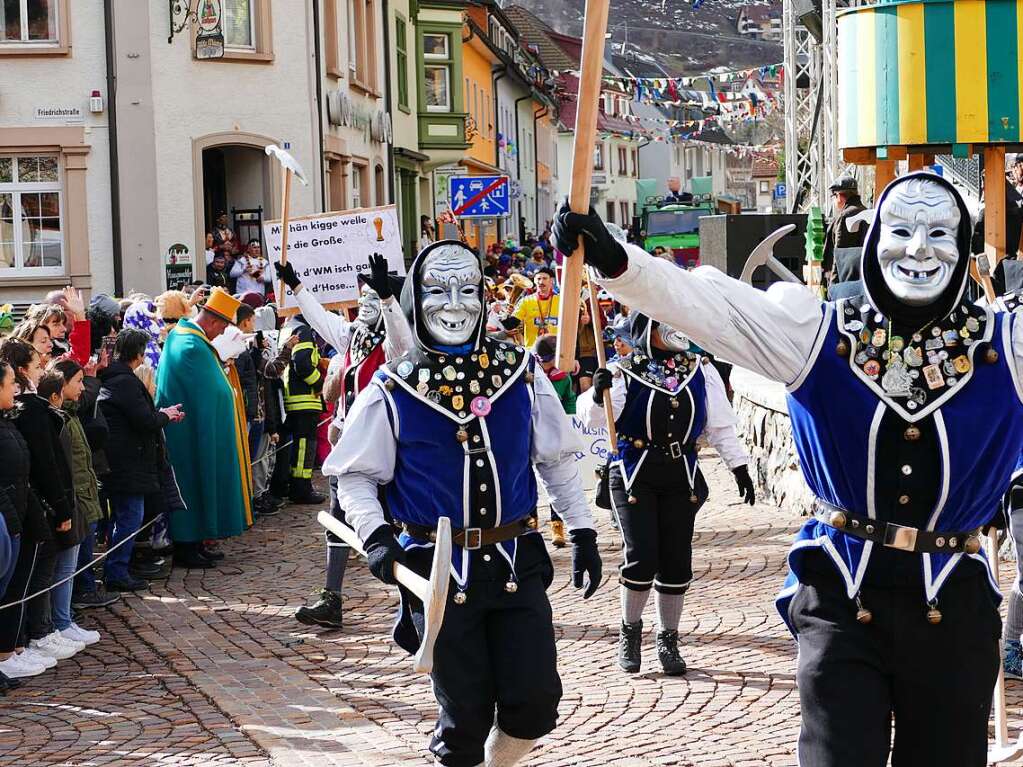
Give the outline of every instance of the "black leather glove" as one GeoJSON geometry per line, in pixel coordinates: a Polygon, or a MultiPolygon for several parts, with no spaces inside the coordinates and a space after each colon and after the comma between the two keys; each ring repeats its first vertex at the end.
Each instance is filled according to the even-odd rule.
{"type": "Polygon", "coordinates": [[[739,492],[744,502],[752,506],[755,502],[755,490],[754,485],[746,465],[742,466],[732,470],[736,481],[739,492]]]}
{"type": "Polygon", "coordinates": [[[582,588],[584,584],[584,574],[588,576],[588,583],[583,596],[584,600],[590,598],[600,585],[602,576],[602,561],[597,548],[595,531],[587,528],[573,530],[570,534],[573,547],[572,559],[573,577],[573,586],[577,589],[582,588]]]}
{"type": "Polygon", "coordinates": [[[382,254],[375,253],[369,257],[370,274],[360,273],[359,278],[377,293],[382,301],[393,296],[393,293],[388,275],[388,265],[386,259],[382,254]]]}
{"type": "Polygon", "coordinates": [[[292,291],[296,290],[302,284],[291,263],[282,263],[278,262],[276,266],[277,277],[284,282],[292,291]]]}
{"type": "Polygon", "coordinates": [[[369,569],[375,578],[392,586],[397,584],[394,574],[394,562],[405,563],[405,552],[394,536],[393,531],[390,525],[381,525],[365,540],[365,547],[369,569]]]}
{"type": "Polygon", "coordinates": [[[586,236],[584,258],[586,263],[593,266],[605,276],[616,276],[622,272],[628,263],[627,254],[622,244],[613,237],[593,208],[585,215],[572,212],[566,200],[556,214],[552,227],[552,231],[557,249],[567,256],[572,254],[577,248],[579,235],[586,236]]]}
{"type": "Polygon", "coordinates": [[[612,374],[607,368],[599,368],[594,373],[592,380],[593,399],[598,404],[603,404],[603,392],[612,388],[612,374]]]}

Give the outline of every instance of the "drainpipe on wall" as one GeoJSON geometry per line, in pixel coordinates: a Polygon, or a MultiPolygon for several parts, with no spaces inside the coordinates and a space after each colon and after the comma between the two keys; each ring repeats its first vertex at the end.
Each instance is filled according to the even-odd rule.
{"type": "Polygon", "coordinates": [[[534,177],[537,178],[535,201],[535,229],[534,234],[539,234],[541,220],[540,213],[539,183],[536,170],[538,166],[538,156],[537,152],[538,144],[538,135],[537,124],[539,119],[549,114],[549,107],[545,105],[541,110],[534,111],[533,128],[533,139],[534,177]]]}
{"type": "Polygon", "coordinates": [[[314,52],[315,74],[315,84],[319,148],[316,160],[319,170],[321,198],[320,207],[322,212],[327,212],[326,187],[326,173],[324,159],[324,105],[322,87],[322,79],[323,75],[321,69],[322,54],[320,36],[321,17],[320,12],[320,0],[313,0],[314,52]]]}
{"type": "Polygon", "coordinates": [[[392,95],[391,74],[389,8],[389,0],[382,0],[381,6],[383,18],[383,31],[384,73],[386,112],[388,120],[392,127],[392,135],[387,147],[387,167],[386,171],[387,197],[389,204],[396,203],[394,184],[394,153],[393,130],[392,95]]]}
{"type": "MultiPolygon", "coordinates": [[[[496,68],[492,70],[492,80],[494,115],[496,123],[498,127],[498,132],[501,133],[498,82],[508,74],[505,68],[496,68]]],[[[499,241],[503,239],[505,234],[504,230],[505,228],[504,219],[498,217],[497,222],[497,236],[499,241]]],[[[495,166],[500,168],[501,149],[499,141],[495,141],[495,166]]]]}
{"type": "MultiPolygon", "coordinates": [[[[533,98],[533,93],[531,89],[529,94],[519,98],[514,101],[516,142],[517,147],[521,137],[518,107],[519,102],[533,98]]],[[[516,225],[518,232],[518,238],[520,245],[525,236],[524,223],[522,212],[521,193],[520,198],[517,202],[518,218],[516,225]]],[[[521,191],[522,185],[522,155],[521,148],[519,148],[516,155],[516,159],[517,175],[521,191]]]]}
{"type": "Polygon", "coordinates": [[[123,294],[123,274],[120,211],[119,158],[117,140],[117,119],[116,74],[113,17],[113,0],[104,0],[104,21],[108,132],[111,210],[112,261],[114,281],[114,295],[123,294]]]}

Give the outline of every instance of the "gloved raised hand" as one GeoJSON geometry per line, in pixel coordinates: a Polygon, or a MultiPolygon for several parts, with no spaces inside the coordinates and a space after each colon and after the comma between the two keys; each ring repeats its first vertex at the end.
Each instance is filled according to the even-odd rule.
{"type": "Polygon", "coordinates": [[[392,585],[397,584],[394,574],[394,563],[405,563],[405,552],[394,536],[392,526],[384,524],[377,528],[365,541],[365,547],[369,569],[374,577],[383,582],[392,585]]]}
{"type": "Polygon", "coordinates": [[[570,534],[573,548],[572,556],[573,586],[577,589],[584,587],[584,574],[588,576],[588,581],[583,596],[584,600],[590,598],[600,585],[602,576],[602,561],[597,548],[595,531],[587,528],[572,530],[570,534]]]}
{"type": "Polygon", "coordinates": [[[385,300],[393,296],[393,293],[388,275],[388,264],[386,258],[381,254],[375,253],[370,256],[368,261],[370,269],[370,274],[362,273],[359,274],[360,279],[364,282],[377,293],[381,300],[385,300]]]}
{"type": "Polygon", "coordinates": [[[278,262],[276,265],[276,272],[278,277],[294,292],[297,288],[301,286],[301,282],[291,263],[282,263],[278,262]]]}
{"type": "Polygon", "coordinates": [[[559,209],[552,225],[552,231],[557,249],[567,256],[571,255],[577,248],[579,235],[585,236],[584,261],[606,276],[616,276],[622,272],[628,263],[626,251],[620,242],[613,237],[592,207],[587,214],[573,213],[566,200],[559,209]]]}
{"type": "Polygon", "coordinates": [[[748,466],[744,465],[732,470],[740,494],[744,502],[752,506],[755,502],[755,488],[747,467],[748,466]]]}
{"type": "Polygon", "coordinates": [[[594,373],[592,380],[593,399],[598,404],[603,404],[603,393],[612,388],[613,378],[611,371],[605,368],[599,368],[594,373]]]}

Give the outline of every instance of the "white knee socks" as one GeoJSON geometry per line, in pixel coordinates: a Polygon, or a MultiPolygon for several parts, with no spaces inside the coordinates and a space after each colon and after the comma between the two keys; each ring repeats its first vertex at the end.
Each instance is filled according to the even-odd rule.
{"type": "Polygon", "coordinates": [[[535,740],[526,740],[513,737],[504,732],[495,723],[485,744],[485,767],[513,767],[531,751],[536,742],[535,740]]]}

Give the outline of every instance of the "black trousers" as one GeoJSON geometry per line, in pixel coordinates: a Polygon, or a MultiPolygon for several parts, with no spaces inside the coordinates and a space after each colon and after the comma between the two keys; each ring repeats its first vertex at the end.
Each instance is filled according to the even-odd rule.
{"type": "Polygon", "coordinates": [[[39,543],[35,565],[28,586],[28,595],[43,591],[43,593],[26,603],[25,620],[22,631],[23,638],[29,640],[41,639],[53,631],[50,587],[52,586],[58,550],[53,540],[39,543]]]}
{"type": "MultiPolygon", "coordinates": [[[[23,535],[18,556],[11,579],[4,594],[0,595],[0,604],[9,604],[21,600],[30,593],[29,586],[36,563],[38,543],[26,541],[23,535]]],[[[27,603],[22,603],[0,611],[0,653],[11,653],[16,647],[23,646],[22,636],[27,612],[27,603]]]]}
{"type": "Polygon", "coordinates": [[[856,605],[849,599],[837,575],[814,570],[807,573],[790,606],[790,619],[799,636],[798,684],[803,715],[797,755],[802,767],[885,767],[891,747],[893,767],[981,767],[986,764],[988,720],[999,659],[1001,621],[979,562],[963,562],[958,567],[975,568],[977,573],[950,581],[941,590],[937,607],[944,617],[936,626],[926,620],[927,607],[922,586],[898,589],[863,587],[860,600],[874,615],[869,625],[856,622],[856,605]]]}
{"type": "Polygon", "coordinates": [[[311,482],[317,454],[317,426],[322,413],[318,411],[295,411],[288,414],[287,419],[292,440],[291,451],[291,471],[290,494],[293,498],[308,496],[312,491],[311,482]]]}
{"type": "Polygon", "coordinates": [[[692,579],[692,545],[696,513],[703,501],[691,501],[692,494],[682,463],[650,460],[654,454],[649,454],[631,488],[627,491],[619,467],[612,467],[609,479],[612,507],[618,518],[621,532],[625,542],[625,555],[619,570],[620,583],[631,590],[646,591],[653,586],[657,591],[668,594],[684,594],[692,579]],[[636,503],[628,502],[631,496],[636,503]]]}

